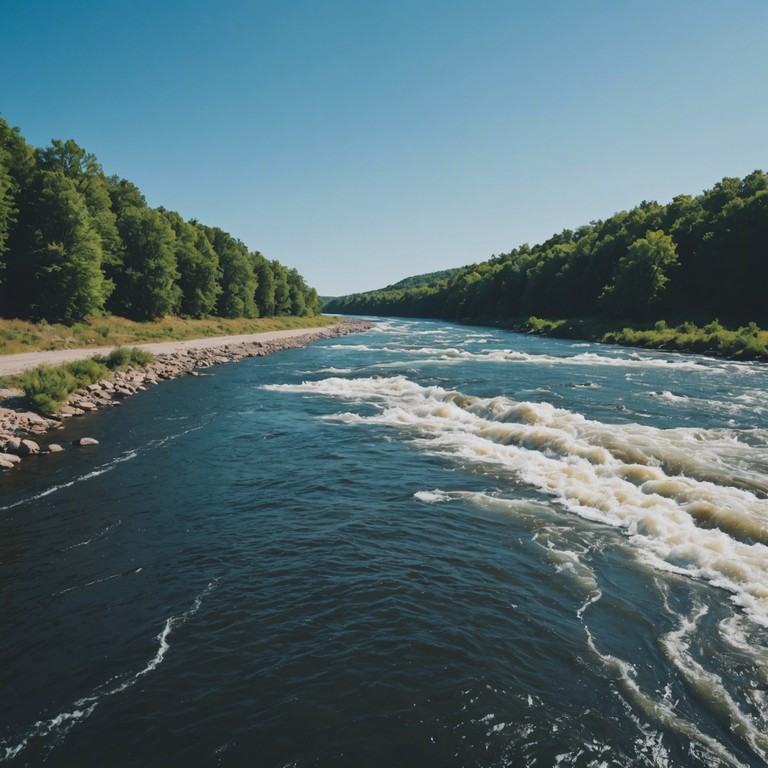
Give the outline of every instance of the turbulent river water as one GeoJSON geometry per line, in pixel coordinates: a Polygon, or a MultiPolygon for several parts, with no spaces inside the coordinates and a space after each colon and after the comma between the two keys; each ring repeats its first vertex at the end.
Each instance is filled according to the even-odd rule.
{"type": "Polygon", "coordinates": [[[367,333],[214,368],[207,375],[168,382],[115,408],[69,424],[57,442],[88,434],[101,445],[33,459],[0,477],[0,692],[0,764],[64,766],[762,766],[768,761],[768,374],[765,366],[548,339],[435,322],[386,320],[367,333]]]}

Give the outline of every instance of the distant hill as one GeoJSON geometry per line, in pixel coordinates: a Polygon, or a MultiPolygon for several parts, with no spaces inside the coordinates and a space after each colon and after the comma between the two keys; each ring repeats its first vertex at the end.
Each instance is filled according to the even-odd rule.
{"type": "Polygon", "coordinates": [[[406,290],[416,288],[422,286],[428,286],[433,285],[441,280],[450,280],[462,268],[453,268],[409,277],[387,286],[380,290],[384,291],[397,290],[406,290]]]}
{"type": "Polygon", "coordinates": [[[324,311],[344,311],[345,307],[349,312],[349,305],[364,297],[371,297],[388,292],[403,292],[434,287],[441,281],[448,282],[463,268],[453,268],[409,277],[380,289],[374,289],[361,293],[335,297],[320,297],[324,311]]]}

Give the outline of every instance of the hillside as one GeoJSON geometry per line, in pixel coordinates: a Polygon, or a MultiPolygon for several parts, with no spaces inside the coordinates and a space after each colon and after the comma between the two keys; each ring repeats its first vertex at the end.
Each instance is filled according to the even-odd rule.
{"type": "Polygon", "coordinates": [[[501,322],[530,317],[622,319],[645,322],[666,317],[685,318],[705,323],[716,318],[728,323],[768,323],[768,304],[765,300],[765,287],[768,283],[768,175],[758,170],[741,179],[727,177],[696,197],[681,194],[666,205],[645,201],[629,211],[622,211],[605,220],[593,221],[574,230],[564,230],[536,246],[523,245],[508,253],[450,272],[446,278],[426,283],[414,277],[383,289],[339,298],[328,304],[328,312],[426,317],[475,322],[501,322]]]}

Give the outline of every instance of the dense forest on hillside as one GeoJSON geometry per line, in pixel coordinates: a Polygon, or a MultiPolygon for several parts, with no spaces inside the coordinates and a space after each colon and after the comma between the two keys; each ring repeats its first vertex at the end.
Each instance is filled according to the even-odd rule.
{"type": "Polygon", "coordinates": [[[196,318],[215,316],[230,318],[284,315],[312,315],[320,313],[320,298],[296,271],[249,249],[240,241],[218,227],[207,226],[161,207],[151,208],[136,185],[116,176],[106,177],[96,158],[72,141],[53,140],[46,148],[33,148],[17,130],[0,117],[0,316],[69,323],[106,312],[137,320],[149,320],[168,315],[196,318]]]}
{"type": "Polygon", "coordinates": [[[599,317],[647,320],[654,318],[688,316],[699,321],[717,318],[730,322],[768,322],[768,174],[756,170],[743,179],[725,178],[699,196],[678,195],[667,205],[646,201],[631,210],[560,233],[535,246],[524,245],[484,262],[459,269],[447,278],[408,287],[404,285],[335,299],[325,307],[332,312],[442,318],[447,320],[494,321],[527,317],[532,315],[562,318],[599,317]]]}

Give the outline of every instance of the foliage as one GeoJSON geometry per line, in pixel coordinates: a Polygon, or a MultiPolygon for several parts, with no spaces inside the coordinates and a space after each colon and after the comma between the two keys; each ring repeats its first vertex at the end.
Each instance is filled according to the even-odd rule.
{"type": "Polygon", "coordinates": [[[63,367],[55,367],[42,365],[27,372],[21,378],[21,385],[31,408],[41,413],[51,415],[57,412],[69,395],[76,390],[78,386],[75,377],[63,367]]]}
{"type": "Polygon", "coordinates": [[[58,366],[41,365],[21,375],[19,382],[31,408],[43,414],[50,415],[56,414],[69,396],[77,390],[104,379],[109,375],[110,371],[126,369],[130,367],[142,367],[154,361],[155,357],[152,353],[136,348],[129,349],[117,348],[106,356],[100,356],[74,361],[58,366]]]}
{"type": "Polygon", "coordinates": [[[171,227],[159,212],[152,209],[126,206],[116,220],[124,246],[123,260],[114,267],[115,290],[109,304],[113,311],[135,320],[153,320],[168,314],[174,314],[178,308],[182,291],[175,282],[179,275],[176,269],[175,236],[171,227]]]}
{"type": "Polygon", "coordinates": [[[154,354],[146,350],[134,347],[132,348],[119,347],[112,350],[107,356],[96,356],[92,359],[110,371],[119,370],[124,370],[133,367],[141,368],[156,360],[154,354]]]}
{"type": "Polygon", "coordinates": [[[194,220],[186,221],[176,212],[149,207],[143,193],[131,182],[116,176],[106,177],[96,157],[72,140],[53,139],[48,147],[35,149],[0,117],[0,316],[73,324],[109,311],[143,322],[178,313],[190,319],[217,315],[233,319],[282,314],[314,315],[321,311],[316,293],[298,275],[289,286],[288,269],[265,258],[219,228],[204,226],[194,220]]]}
{"type": "Polygon", "coordinates": [[[73,376],[77,387],[83,387],[103,379],[108,375],[109,371],[112,367],[100,362],[98,358],[93,357],[64,364],[62,367],[73,376]]]}
{"type": "Polygon", "coordinates": [[[677,196],[667,205],[646,201],[629,211],[621,211],[605,220],[594,221],[575,230],[565,230],[534,246],[524,245],[480,263],[449,271],[446,277],[422,281],[418,276],[379,290],[329,300],[324,307],[329,312],[427,317],[476,322],[508,322],[533,315],[569,319],[596,317],[624,318],[637,321],[682,312],[698,317],[719,316],[732,323],[756,322],[768,325],[768,304],[763,297],[768,280],[768,175],[758,170],[743,179],[726,178],[697,197],[677,196]]]}

